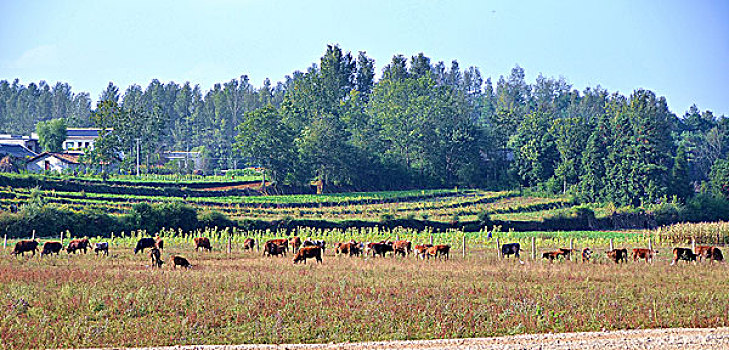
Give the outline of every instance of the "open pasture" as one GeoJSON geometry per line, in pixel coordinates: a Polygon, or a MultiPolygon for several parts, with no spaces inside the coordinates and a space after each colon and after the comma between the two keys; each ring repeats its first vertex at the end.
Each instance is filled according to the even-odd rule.
{"type": "MultiPolygon", "coordinates": [[[[229,255],[225,236],[213,237],[213,253],[197,252],[185,236],[167,233],[163,258],[167,263],[160,269],[152,268],[147,254],[132,254],[135,238],[116,238],[107,257],[61,253],[58,257],[10,257],[11,241],[0,259],[0,304],[4,309],[0,324],[1,343],[3,348],[41,348],[109,346],[144,346],[174,344],[307,343],[498,336],[510,334],[671,327],[713,327],[729,325],[729,269],[726,263],[684,263],[670,267],[670,246],[655,247],[661,252],[652,264],[631,261],[618,265],[604,258],[605,245],[592,245],[597,254],[590,264],[567,261],[552,262],[529,259],[528,245],[522,244],[522,265],[515,259],[498,259],[493,239],[486,244],[470,243],[465,259],[455,246],[448,261],[420,260],[411,255],[406,258],[338,257],[333,255],[333,237],[322,237],[330,242],[322,264],[292,265],[292,256],[263,258],[260,251],[245,251],[235,242],[229,255]],[[173,254],[185,255],[193,265],[191,270],[170,267],[169,257],[173,254]]],[[[627,239],[613,235],[616,247],[645,247],[637,238],[627,239]]],[[[564,246],[569,240],[551,241],[545,236],[539,245],[539,252],[564,246]]],[[[576,248],[597,242],[575,235],[576,248]]],[[[436,236],[436,243],[446,243],[447,236],[436,236]]],[[[421,236],[413,243],[425,243],[421,236]]]]}

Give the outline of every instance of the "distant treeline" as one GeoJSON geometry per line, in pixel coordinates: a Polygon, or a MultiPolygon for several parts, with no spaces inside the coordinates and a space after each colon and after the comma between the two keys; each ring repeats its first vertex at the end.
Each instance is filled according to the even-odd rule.
{"type": "MultiPolygon", "coordinates": [[[[152,82],[145,89],[133,84],[123,94],[110,82],[93,112],[88,102],[88,94],[72,94],[67,84],[22,86],[17,83],[0,82],[0,131],[28,134],[36,122],[53,118],[67,118],[70,126],[92,126],[115,129],[103,139],[91,160],[115,161],[112,156],[118,152],[133,152],[138,138],[144,162],[151,162],[160,149],[202,149],[209,169],[239,168],[245,165],[259,165],[268,169],[267,177],[283,185],[305,186],[312,180],[320,180],[321,186],[338,185],[349,189],[368,190],[465,186],[492,188],[536,187],[546,191],[575,193],[581,200],[638,205],[672,197],[689,198],[701,184],[729,192],[727,156],[729,149],[729,119],[693,107],[680,117],[669,111],[665,99],[648,90],[638,90],[626,97],[594,86],[579,92],[564,80],[538,76],[534,84],[526,83],[524,70],[518,66],[496,80],[483,77],[478,68],[461,69],[457,61],[435,63],[422,53],[409,58],[397,54],[382,70],[382,78],[376,81],[374,61],[363,52],[354,55],[336,46],[328,46],[322,59],[304,72],[297,71],[275,86],[267,79],[259,89],[252,86],[246,76],[216,86],[204,93],[198,85],[152,82]]],[[[133,167],[130,157],[121,167],[133,167]]]]}

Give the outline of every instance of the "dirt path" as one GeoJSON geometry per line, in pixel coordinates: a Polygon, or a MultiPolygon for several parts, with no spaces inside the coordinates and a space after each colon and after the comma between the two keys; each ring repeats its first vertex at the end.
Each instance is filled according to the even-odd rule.
{"type": "Polygon", "coordinates": [[[442,349],[479,349],[483,350],[498,349],[650,349],[729,349],[729,328],[676,328],[668,329],[633,330],[619,331],[552,334],[532,334],[492,338],[449,339],[418,341],[405,341],[329,344],[250,345],[175,346],[171,347],[145,348],[145,350],[246,350],[250,349],[293,350],[345,349],[349,350],[392,349],[425,349],[429,350],[442,349]]]}

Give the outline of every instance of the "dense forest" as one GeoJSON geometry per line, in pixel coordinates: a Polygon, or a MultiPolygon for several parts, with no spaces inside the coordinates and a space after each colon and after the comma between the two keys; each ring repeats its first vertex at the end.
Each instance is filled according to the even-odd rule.
{"type": "MultiPolygon", "coordinates": [[[[555,193],[570,192],[588,201],[609,201],[621,204],[655,203],[664,198],[687,198],[701,186],[728,191],[729,119],[693,107],[680,117],[669,110],[665,99],[648,90],[638,90],[627,96],[609,92],[598,86],[579,91],[564,80],[538,76],[533,84],[526,81],[524,69],[518,66],[494,82],[482,75],[477,67],[461,68],[455,59],[449,66],[442,62],[436,63],[422,53],[409,58],[397,54],[382,70],[381,79],[375,79],[375,62],[363,52],[354,55],[336,46],[328,46],[321,60],[303,72],[297,71],[274,86],[267,78],[259,89],[253,86],[245,75],[204,92],[198,85],[152,82],[145,89],[134,84],[122,92],[111,82],[102,93],[94,109],[88,93],[73,93],[69,84],[58,83],[52,87],[44,82],[24,86],[16,82],[0,81],[0,133],[29,134],[39,122],[63,117],[69,127],[95,127],[114,129],[103,137],[91,158],[113,161],[113,154],[133,151],[137,141],[144,159],[152,159],[162,150],[202,150],[209,170],[238,168],[258,164],[268,169],[267,177],[281,184],[302,185],[318,178],[325,186],[334,185],[361,190],[469,186],[489,188],[531,187],[555,193]]],[[[120,167],[132,167],[128,161],[120,167]]]]}

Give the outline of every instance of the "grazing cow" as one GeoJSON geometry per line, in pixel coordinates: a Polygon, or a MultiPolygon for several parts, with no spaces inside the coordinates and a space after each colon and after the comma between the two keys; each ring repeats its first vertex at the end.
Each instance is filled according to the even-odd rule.
{"type": "Polygon", "coordinates": [[[322,240],[315,240],[307,239],[302,243],[303,247],[317,247],[321,248],[323,254],[324,252],[325,254],[326,246],[326,242],[322,240]]]}
{"type": "Polygon", "coordinates": [[[306,259],[311,258],[315,258],[318,263],[322,263],[322,248],[315,246],[310,246],[308,247],[302,247],[296,254],[293,260],[293,263],[296,264],[301,261],[306,265],[306,259]]]}
{"type": "Polygon", "coordinates": [[[710,255],[711,257],[711,261],[723,261],[723,255],[721,251],[718,247],[713,247],[713,248],[710,255]]]}
{"type": "Polygon", "coordinates": [[[267,241],[264,246],[263,252],[263,256],[276,256],[281,255],[286,256],[287,249],[287,245],[286,243],[280,244],[278,244],[272,241],[267,241]]]}
{"type": "Polygon", "coordinates": [[[180,266],[188,269],[192,267],[192,266],[189,261],[185,258],[181,256],[177,255],[172,255],[174,256],[171,256],[170,260],[174,269],[178,266],[180,266]]]}
{"type": "Polygon", "coordinates": [[[628,254],[626,247],[622,249],[616,249],[610,250],[606,252],[607,257],[612,260],[617,264],[621,262],[626,262],[627,264],[628,254]]]}
{"type": "Polygon", "coordinates": [[[355,241],[351,241],[349,242],[341,243],[337,243],[335,247],[335,254],[338,255],[343,254],[347,254],[350,256],[358,256],[360,255],[360,251],[359,244],[355,241]]]}
{"type": "Polygon", "coordinates": [[[372,242],[367,245],[368,250],[372,252],[373,259],[377,254],[383,257],[385,257],[386,252],[392,252],[394,251],[393,247],[391,243],[376,242],[372,242]]]}
{"type": "Polygon", "coordinates": [[[75,239],[70,241],[66,249],[67,253],[69,254],[73,253],[74,255],[77,250],[82,250],[85,255],[90,247],[90,243],[87,237],[82,239],[75,239]]]}
{"type": "Polygon", "coordinates": [[[697,246],[695,252],[698,257],[700,262],[704,258],[705,258],[713,262],[714,260],[719,261],[723,261],[723,255],[721,251],[718,247],[710,246],[697,246]]]}
{"type": "Polygon", "coordinates": [[[196,253],[200,248],[205,249],[207,249],[209,253],[212,249],[210,241],[207,237],[198,237],[194,238],[195,247],[196,253]]]}
{"type": "Polygon", "coordinates": [[[60,242],[46,242],[45,244],[44,242],[42,253],[41,251],[41,256],[48,255],[55,253],[57,256],[59,253],[63,248],[62,243],[60,242]]]}
{"type": "Polygon", "coordinates": [[[696,261],[697,256],[691,249],[687,248],[674,248],[673,251],[673,259],[671,265],[675,265],[678,260],[692,261],[696,261]]]}
{"type": "Polygon", "coordinates": [[[553,251],[551,252],[545,252],[542,254],[542,258],[545,259],[549,259],[547,260],[554,261],[555,259],[559,259],[562,255],[562,252],[560,251],[553,251]]]}
{"type": "Polygon", "coordinates": [[[435,245],[427,249],[427,255],[428,259],[431,257],[442,259],[445,257],[445,260],[449,260],[449,257],[450,245],[435,245]]]}
{"type": "Polygon", "coordinates": [[[415,245],[414,250],[419,258],[423,258],[423,260],[426,256],[428,248],[432,247],[432,245],[430,244],[424,244],[422,245],[415,245]]]}
{"type": "Polygon", "coordinates": [[[161,239],[157,239],[150,237],[140,238],[134,250],[134,253],[137,254],[137,252],[144,252],[144,249],[149,248],[156,248],[162,250],[163,248],[163,242],[161,239]]]}
{"type": "Polygon", "coordinates": [[[265,242],[263,246],[264,247],[263,252],[263,256],[269,255],[270,257],[272,251],[279,252],[273,255],[285,254],[288,249],[288,239],[272,239],[265,242]],[[271,246],[276,246],[276,248],[272,250],[271,246]]]}
{"type": "Polygon", "coordinates": [[[584,248],[581,254],[583,264],[584,263],[589,261],[591,257],[592,252],[590,248],[584,248]]]}
{"type": "Polygon", "coordinates": [[[641,248],[633,248],[632,253],[634,261],[636,261],[640,259],[643,259],[647,262],[652,262],[653,256],[658,254],[658,251],[654,251],[649,249],[641,248]]]}
{"type": "Polygon", "coordinates": [[[547,259],[551,261],[557,260],[561,257],[565,259],[568,259],[574,250],[575,249],[560,248],[556,251],[546,252],[542,254],[542,259],[547,259]]]}
{"type": "Polygon", "coordinates": [[[518,243],[510,243],[506,244],[503,244],[501,248],[502,256],[502,257],[506,258],[510,255],[515,255],[516,258],[520,258],[520,244],[518,243]]]}
{"type": "Polygon", "coordinates": [[[152,266],[156,266],[161,269],[163,263],[164,263],[162,259],[161,258],[161,253],[159,249],[155,247],[151,247],[149,254],[150,259],[151,257],[152,266]]]}
{"type": "Polygon", "coordinates": [[[103,253],[103,255],[108,256],[109,243],[107,242],[97,242],[99,243],[95,243],[94,251],[97,256],[99,252],[103,253]]]}
{"type": "Polygon", "coordinates": [[[575,249],[563,248],[559,248],[558,251],[560,251],[564,257],[566,259],[570,259],[572,253],[575,253],[576,251],[575,249]]]}
{"type": "Polygon", "coordinates": [[[22,240],[17,242],[13,251],[11,254],[14,255],[19,255],[24,256],[24,252],[31,252],[34,256],[38,248],[39,242],[32,240],[22,240]]]}
{"type": "Polygon", "coordinates": [[[244,251],[245,250],[253,250],[255,246],[255,239],[251,238],[246,238],[243,244],[244,251]]]}
{"type": "Polygon", "coordinates": [[[294,236],[288,240],[289,245],[290,245],[292,253],[293,252],[297,252],[301,246],[302,244],[302,242],[300,238],[296,236],[294,236]]]}
{"type": "Polygon", "coordinates": [[[412,245],[410,241],[402,240],[397,241],[393,242],[393,257],[399,254],[403,256],[404,257],[408,255],[412,252],[412,245]]]}

